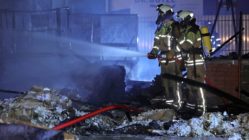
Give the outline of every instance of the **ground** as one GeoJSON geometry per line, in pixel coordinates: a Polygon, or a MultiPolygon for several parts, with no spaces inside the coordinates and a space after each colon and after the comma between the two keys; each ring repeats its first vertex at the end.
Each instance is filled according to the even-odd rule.
{"type": "MultiPolygon", "coordinates": [[[[142,111],[135,113],[131,113],[132,121],[130,122],[122,111],[111,111],[86,120],[82,122],[66,128],[62,131],[81,137],[91,136],[95,135],[97,140],[97,138],[122,136],[126,137],[139,135],[138,139],[146,137],[151,138],[159,138],[162,136],[166,136],[173,139],[179,137],[191,138],[198,137],[214,138],[219,139],[227,138],[232,139],[249,139],[249,113],[245,113],[236,115],[230,114],[226,112],[210,112],[198,117],[193,117],[189,119],[183,119],[179,117],[174,109],[166,108],[153,108],[149,106],[138,107],[142,111]]],[[[60,91],[36,86],[29,90],[25,94],[15,98],[0,101],[0,111],[1,123],[5,124],[8,123],[12,123],[23,124],[50,129],[57,125],[77,117],[81,116],[99,108],[99,106],[83,103],[74,103],[69,97],[59,94],[60,91]]],[[[29,133],[35,132],[27,128],[23,130],[31,131],[29,133]]],[[[135,106],[131,104],[127,104],[130,106],[135,106]]]]}

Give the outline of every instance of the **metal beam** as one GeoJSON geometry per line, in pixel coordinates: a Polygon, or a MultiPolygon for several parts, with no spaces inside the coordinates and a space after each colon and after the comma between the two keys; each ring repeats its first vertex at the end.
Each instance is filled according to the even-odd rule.
{"type": "Polygon", "coordinates": [[[24,94],[25,92],[18,91],[8,90],[4,89],[0,89],[0,93],[5,93],[18,94],[24,94]]]}
{"type": "Polygon", "coordinates": [[[216,25],[219,15],[223,1],[224,0],[220,0],[216,14],[215,20],[211,30],[211,37],[213,33],[216,26],[216,25]]]}
{"type": "MultiPolygon", "coordinates": [[[[238,53],[238,95],[240,99],[241,96],[240,94],[241,90],[241,74],[242,58],[242,54],[241,50],[242,52],[243,38],[243,32],[240,32],[239,36],[239,40],[238,53]]],[[[239,25],[240,31],[243,27],[243,14],[244,13],[240,12],[240,21],[239,25]]]]}
{"type": "MultiPolygon", "coordinates": [[[[236,27],[236,21],[235,16],[236,18],[234,10],[234,5],[233,0],[229,0],[230,2],[232,14],[232,18],[233,22],[234,33],[238,32],[237,31],[237,27],[236,29],[237,25],[236,27]]],[[[235,41],[236,47],[238,45],[238,41],[236,37],[235,39],[235,41]]]]}

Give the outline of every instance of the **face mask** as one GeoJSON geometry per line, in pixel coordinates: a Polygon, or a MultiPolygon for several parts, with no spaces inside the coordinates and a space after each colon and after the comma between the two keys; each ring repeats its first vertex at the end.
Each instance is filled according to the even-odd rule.
{"type": "Polygon", "coordinates": [[[188,24],[184,21],[181,21],[180,24],[181,27],[186,27],[187,25],[188,24]]]}
{"type": "Polygon", "coordinates": [[[179,18],[176,12],[173,16],[173,20],[179,23],[182,21],[180,17],[179,18]]]}
{"type": "Polygon", "coordinates": [[[165,20],[170,20],[172,17],[172,15],[166,14],[159,14],[157,18],[156,23],[158,25],[162,24],[165,20]]]}
{"type": "Polygon", "coordinates": [[[163,21],[163,15],[162,14],[158,14],[158,16],[156,22],[157,25],[161,24],[163,21]]]}

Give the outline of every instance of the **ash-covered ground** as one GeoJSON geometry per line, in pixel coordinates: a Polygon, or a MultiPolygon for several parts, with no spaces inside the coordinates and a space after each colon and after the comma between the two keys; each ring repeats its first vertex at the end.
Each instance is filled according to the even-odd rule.
{"type": "MultiPolygon", "coordinates": [[[[102,114],[79,123],[67,128],[63,129],[63,131],[74,134],[78,136],[121,136],[125,135],[130,136],[141,136],[156,137],[161,136],[166,137],[183,137],[187,138],[194,137],[200,138],[205,137],[211,138],[240,139],[249,139],[249,113],[246,113],[235,115],[230,114],[226,112],[212,112],[199,116],[194,116],[189,119],[183,119],[179,116],[178,112],[173,109],[167,108],[161,108],[149,105],[142,105],[138,102],[134,103],[132,101],[127,105],[140,108],[141,112],[131,114],[132,121],[129,121],[126,117],[125,113],[117,110],[102,114]]],[[[18,97],[0,101],[0,113],[1,123],[23,123],[50,129],[57,125],[68,121],[98,109],[103,106],[110,105],[110,103],[104,104],[100,106],[81,102],[72,101],[70,95],[68,96],[62,95],[62,91],[35,86],[24,94],[18,97]]]]}

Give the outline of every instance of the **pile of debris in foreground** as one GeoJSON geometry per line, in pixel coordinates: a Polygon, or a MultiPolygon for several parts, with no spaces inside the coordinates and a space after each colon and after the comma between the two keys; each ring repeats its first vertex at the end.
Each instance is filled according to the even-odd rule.
{"type": "MultiPolygon", "coordinates": [[[[132,122],[129,122],[124,113],[120,111],[113,111],[94,117],[65,129],[64,131],[77,135],[87,136],[90,135],[132,135],[155,136],[170,136],[193,137],[201,137],[205,136],[212,137],[226,137],[238,139],[249,139],[249,113],[237,115],[228,115],[226,112],[222,113],[218,112],[212,113],[207,113],[200,117],[192,118],[188,120],[184,120],[175,116],[177,116],[175,111],[171,109],[152,109],[149,107],[144,107],[143,112],[136,114],[132,114],[132,122]]],[[[59,94],[59,91],[53,90],[48,88],[34,87],[25,94],[17,98],[0,101],[0,119],[2,123],[9,122],[12,120],[18,120],[21,122],[25,122],[35,126],[40,126],[46,128],[51,128],[66,121],[83,115],[93,110],[97,109],[96,107],[84,104],[79,108],[75,108],[71,100],[67,97],[59,94]]]]}

